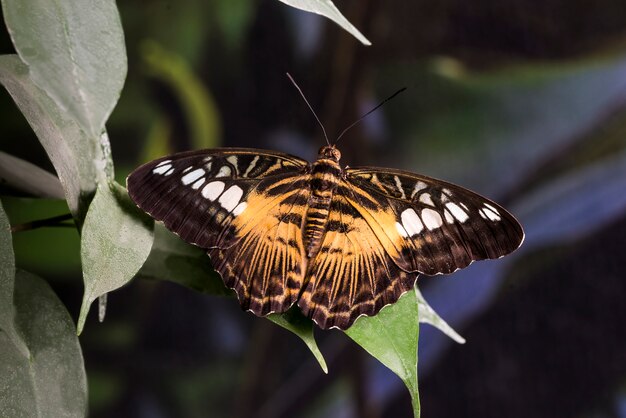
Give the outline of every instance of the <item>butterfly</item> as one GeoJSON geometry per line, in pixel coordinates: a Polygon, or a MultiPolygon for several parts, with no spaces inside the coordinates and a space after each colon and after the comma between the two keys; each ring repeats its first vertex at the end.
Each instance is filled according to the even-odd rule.
{"type": "Polygon", "coordinates": [[[462,187],[443,181],[405,171],[375,167],[343,168],[339,163],[341,155],[336,145],[321,147],[317,161],[310,163],[297,157],[279,152],[241,148],[221,148],[179,153],[152,161],[136,169],[127,179],[128,194],[138,206],[187,242],[205,249],[226,285],[235,291],[242,308],[260,316],[286,311],[295,304],[322,329],[348,329],[360,315],[373,316],[413,287],[419,274],[433,275],[451,273],[477,260],[500,258],[521,246],[525,234],[518,221],[500,205],[462,187]]]}

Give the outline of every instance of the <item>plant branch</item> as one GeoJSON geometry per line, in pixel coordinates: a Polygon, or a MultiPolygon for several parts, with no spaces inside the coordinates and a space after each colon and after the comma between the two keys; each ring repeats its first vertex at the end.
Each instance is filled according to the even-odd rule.
{"type": "Polygon", "coordinates": [[[15,225],[10,228],[12,233],[27,231],[43,227],[71,227],[75,225],[62,222],[73,219],[71,214],[64,214],[49,218],[37,220],[21,224],[15,225]]]}

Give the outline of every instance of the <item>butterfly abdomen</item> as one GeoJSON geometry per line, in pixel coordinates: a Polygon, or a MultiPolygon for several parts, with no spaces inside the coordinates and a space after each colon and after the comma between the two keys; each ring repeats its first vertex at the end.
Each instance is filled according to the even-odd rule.
{"type": "Polygon", "coordinates": [[[305,220],[304,235],[307,257],[311,258],[315,256],[319,250],[320,244],[326,230],[331,201],[334,193],[338,185],[341,174],[341,169],[337,161],[332,159],[320,158],[313,164],[310,184],[311,192],[305,220]]]}

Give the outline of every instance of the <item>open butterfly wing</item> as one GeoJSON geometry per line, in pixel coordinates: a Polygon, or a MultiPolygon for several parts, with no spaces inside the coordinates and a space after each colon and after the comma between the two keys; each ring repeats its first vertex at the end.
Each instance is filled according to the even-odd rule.
{"type": "Polygon", "coordinates": [[[222,276],[226,285],[236,291],[242,306],[258,315],[285,310],[296,300],[303,281],[304,267],[301,220],[295,222],[295,211],[308,200],[308,162],[289,155],[258,150],[229,148],[182,153],[162,158],[141,166],[127,178],[128,193],[138,206],[186,241],[208,250],[213,260],[214,267],[222,276]]]}
{"type": "Polygon", "coordinates": [[[521,225],[512,215],[499,205],[475,193],[453,184],[403,171],[378,168],[353,168],[345,171],[350,190],[348,194],[351,203],[368,221],[370,225],[396,263],[405,270],[429,274],[447,274],[464,267],[477,260],[500,258],[521,246],[524,236],[521,225]]]}
{"type": "Polygon", "coordinates": [[[236,244],[226,248],[215,248],[208,251],[215,269],[220,272],[226,285],[236,291],[242,308],[261,316],[274,312],[284,312],[296,301],[303,283],[306,267],[302,231],[304,207],[309,199],[310,191],[306,176],[296,177],[291,176],[280,179],[275,177],[265,180],[247,197],[249,212],[243,212],[231,222],[238,237],[236,244]]]}
{"type": "Polygon", "coordinates": [[[317,255],[309,261],[307,282],[297,303],[304,314],[310,317],[323,329],[333,328],[346,329],[361,315],[374,315],[384,306],[395,302],[400,296],[414,285],[417,275],[401,270],[381,245],[368,223],[341,193],[335,193],[331,202],[326,232],[317,255]]]}

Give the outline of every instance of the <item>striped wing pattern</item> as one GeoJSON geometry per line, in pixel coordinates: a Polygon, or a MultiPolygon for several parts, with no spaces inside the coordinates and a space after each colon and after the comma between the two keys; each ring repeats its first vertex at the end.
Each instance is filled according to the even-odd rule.
{"type": "Polygon", "coordinates": [[[331,203],[327,229],[319,251],[310,262],[306,283],[298,303],[303,313],[312,318],[322,329],[333,328],[346,329],[361,315],[372,316],[379,312],[382,307],[396,302],[401,295],[412,288],[418,275],[404,271],[395,262],[372,229],[367,219],[360,214],[356,204],[340,192],[349,190],[341,185],[331,203]]]}
{"type": "Polygon", "coordinates": [[[257,150],[228,148],[176,154],[153,161],[138,168],[127,178],[127,187],[130,196],[137,205],[184,240],[207,250],[213,261],[214,267],[222,276],[226,285],[236,291],[241,305],[257,315],[284,311],[295,302],[302,284],[305,266],[301,228],[301,217],[297,219],[298,209],[308,200],[307,177],[308,162],[288,155],[257,150]]]}
{"type": "Polygon", "coordinates": [[[368,219],[371,226],[394,260],[404,270],[432,275],[450,273],[467,266],[474,261],[499,258],[513,251],[521,245],[524,235],[522,228],[514,217],[498,204],[466,189],[443,181],[398,170],[367,168],[347,169],[347,178],[354,196],[353,205],[368,219]]]}
{"type": "Polygon", "coordinates": [[[473,261],[502,257],[517,248],[523,240],[522,228],[512,215],[495,203],[459,186],[404,171],[369,167],[341,169],[338,164],[340,154],[332,147],[324,147],[314,165],[291,155],[261,150],[228,148],[181,153],[159,159],[138,168],[127,179],[129,194],[137,205],[186,241],[206,249],[226,285],[236,291],[241,307],[259,316],[285,311],[295,303],[323,329],[350,327],[360,315],[374,315],[413,287],[418,274],[445,274],[467,266],[473,261]]]}

